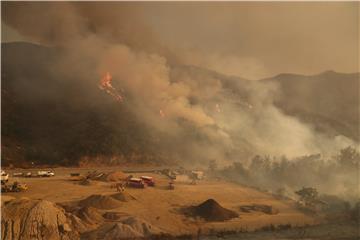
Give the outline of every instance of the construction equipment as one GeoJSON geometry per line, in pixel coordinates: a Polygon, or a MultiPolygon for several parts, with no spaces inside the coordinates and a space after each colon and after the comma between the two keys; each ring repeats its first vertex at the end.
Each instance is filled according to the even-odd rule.
{"type": "Polygon", "coordinates": [[[1,188],[1,191],[4,192],[17,192],[26,191],[28,188],[26,184],[24,183],[14,182],[13,184],[9,185],[7,184],[3,184],[1,188]]]}
{"type": "Polygon", "coordinates": [[[87,172],[86,179],[95,180],[100,180],[102,176],[103,177],[106,174],[102,172],[97,172],[96,170],[91,172],[89,170],[88,174],[87,172]]]}

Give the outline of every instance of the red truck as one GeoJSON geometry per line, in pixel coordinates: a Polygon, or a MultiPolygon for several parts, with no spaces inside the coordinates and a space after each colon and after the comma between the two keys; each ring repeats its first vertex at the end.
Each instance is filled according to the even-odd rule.
{"type": "Polygon", "coordinates": [[[147,184],[149,186],[155,186],[155,182],[153,178],[148,176],[141,176],[141,178],[145,184],[147,184]]]}
{"type": "Polygon", "coordinates": [[[128,187],[141,188],[145,188],[145,184],[143,180],[140,178],[131,178],[127,181],[127,185],[128,187]]]}

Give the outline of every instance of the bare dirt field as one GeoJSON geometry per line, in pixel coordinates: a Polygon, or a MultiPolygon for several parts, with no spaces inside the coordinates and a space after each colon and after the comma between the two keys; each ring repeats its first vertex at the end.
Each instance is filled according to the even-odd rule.
{"type": "MultiPolygon", "coordinates": [[[[157,186],[143,189],[126,188],[126,193],[132,196],[134,200],[123,202],[120,206],[106,211],[125,213],[142,219],[165,232],[176,235],[194,233],[200,228],[204,232],[215,230],[252,230],[269,225],[290,224],[294,226],[299,226],[316,223],[316,219],[306,215],[295,208],[292,201],[286,200],[278,200],[274,196],[246,187],[220,180],[208,179],[202,180],[193,185],[187,182],[175,183],[175,190],[168,190],[169,179],[165,176],[153,173],[130,173],[135,176],[147,175],[155,178],[157,186]],[[214,199],[223,207],[239,213],[239,217],[223,222],[207,222],[200,218],[185,216],[180,209],[200,204],[208,199],[214,199]],[[253,212],[245,213],[240,211],[240,205],[263,204],[272,206],[277,212],[273,214],[268,214],[261,212],[253,212]]],[[[116,188],[111,188],[114,182],[91,181],[91,185],[80,185],[78,181],[70,181],[70,173],[77,172],[84,174],[95,169],[78,168],[55,168],[56,176],[47,178],[22,178],[11,177],[10,181],[17,181],[28,184],[28,190],[24,192],[2,194],[2,202],[14,198],[20,198],[41,199],[62,204],[81,200],[95,194],[110,195],[116,193],[116,188]]],[[[108,172],[121,169],[112,168],[96,169],[97,171],[108,172]]],[[[10,175],[19,170],[8,170],[10,175]]],[[[36,171],[35,169],[28,169],[21,172],[36,171]]]]}

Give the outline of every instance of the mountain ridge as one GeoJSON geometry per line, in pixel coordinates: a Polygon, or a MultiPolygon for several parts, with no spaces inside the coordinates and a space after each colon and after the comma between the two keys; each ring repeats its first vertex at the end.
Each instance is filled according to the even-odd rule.
{"type": "MultiPolygon", "coordinates": [[[[76,81],[76,77],[68,74],[55,72],[53,66],[61,55],[61,50],[29,43],[22,42],[18,43],[2,43],[2,133],[3,145],[2,164],[13,164],[34,162],[52,164],[78,164],[81,158],[91,156],[119,156],[124,160],[145,162],[150,161],[163,161],[173,157],[167,156],[169,146],[159,139],[162,133],[155,133],[149,126],[142,124],[126,105],[118,105],[97,89],[95,85],[89,85],[76,81]],[[90,96],[86,96],[88,91],[94,93],[90,96]]],[[[205,75],[219,80],[224,88],[234,93],[234,98],[238,98],[245,102],[250,102],[248,89],[258,82],[275,82],[277,87],[274,94],[274,104],[288,115],[293,116],[312,126],[319,132],[332,136],[343,135],[359,142],[358,128],[359,124],[358,114],[359,110],[358,99],[359,73],[345,74],[329,72],[305,77],[300,75],[292,74],[282,74],[258,81],[244,79],[239,77],[224,75],[211,70],[190,66],[173,66],[172,72],[186,72],[190,74],[198,74],[200,79],[205,75]],[[343,84],[344,79],[348,79],[347,84],[343,84]],[[331,84],[324,84],[327,80],[331,84]]]]}

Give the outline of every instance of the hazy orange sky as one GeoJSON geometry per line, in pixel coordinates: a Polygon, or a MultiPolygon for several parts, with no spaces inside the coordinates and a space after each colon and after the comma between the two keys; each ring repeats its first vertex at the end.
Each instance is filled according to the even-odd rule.
{"type": "MultiPolygon", "coordinates": [[[[314,74],[328,70],[333,70],[341,72],[357,72],[359,65],[359,2],[292,2],[229,2],[225,3],[213,2],[136,2],[126,5],[136,9],[136,16],[159,42],[173,53],[184,63],[205,67],[227,74],[253,79],[263,78],[285,72],[308,74],[314,74]]],[[[26,40],[36,42],[31,34],[24,37],[21,31],[16,30],[19,25],[6,20],[6,7],[2,12],[2,41],[26,40]]],[[[118,2],[110,3],[97,3],[103,6],[102,10],[111,9],[113,15],[118,10],[121,15],[124,3],[118,2]]],[[[75,11],[86,3],[77,2],[75,11]]],[[[129,21],[130,27],[132,18],[121,18],[121,21],[129,21]]],[[[94,14],[86,16],[90,21],[94,14]]],[[[116,27],[117,23],[116,19],[111,23],[116,27]]],[[[31,17],[32,7],[27,10],[31,17]]],[[[35,24],[29,27],[37,28],[35,24]]]]}

